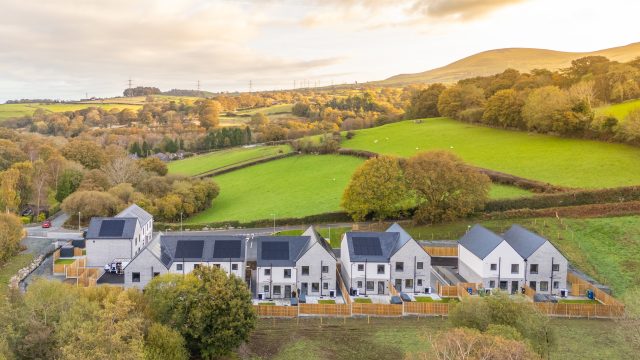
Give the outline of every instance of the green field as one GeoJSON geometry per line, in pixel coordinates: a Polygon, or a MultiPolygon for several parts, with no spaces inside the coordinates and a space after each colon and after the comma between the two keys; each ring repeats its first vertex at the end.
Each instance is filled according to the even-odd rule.
{"type": "Polygon", "coordinates": [[[492,199],[502,199],[523,197],[533,195],[533,193],[527,190],[519,188],[514,186],[510,186],[501,184],[492,184],[490,189],[489,196],[492,199]]]}
{"type": "MultiPolygon", "coordinates": [[[[332,228],[316,228],[320,235],[329,241],[332,248],[339,248],[343,234],[348,231],[352,231],[350,227],[336,227],[332,228]]],[[[278,232],[278,235],[289,236],[298,236],[302,234],[305,230],[287,230],[285,231],[278,232]]]]}
{"type": "Polygon", "coordinates": [[[17,274],[19,270],[27,266],[32,262],[34,257],[33,254],[27,253],[23,253],[15,256],[11,258],[6,262],[0,266],[0,299],[5,296],[8,290],[8,285],[11,278],[12,277],[17,274]]]}
{"type": "Polygon", "coordinates": [[[450,150],[462,157],[465,161],[474,165],[532,179],[570,187],[595,188],[611,187],[640,184],[640,149],[626,145],[576,139],[571,139],[514,131],[502,130],[468,124],[445,118],[424,119],[420,124],[413,121],[406,121],[358,131],[356,136],[343,142],[342,147],[368,150],[380,153],[404,156],[410,156],[418,152],[437,149],[450,150]]]}
{"type": "Polygon", "coordinates": [[[338,210],[342,193],[354,171],[364,160],[353,157],[334,155],[306,155],[286,158],[249,167],[218,176],[213,179],[220,185],[220,196],[213,201],[213,206],[188,220],[189,223],[204,223],[231,220],[246,221],[272,218],[274,213],[277,218],[300,217],[338,210]]]}
{"type": "Polygon", "coordinates": [[[125,104],[113,104],[109,103],[101,104],[88,104],[84,103],[62,104],[40,104],[34,103],[32,104],[0,104],[0,121],[12,118],[18,118],[27,115],[31,115],[39,108],[49,112],[60,112],[80,110],[90,107],[99,107],[106,110],[110,110],[115,108],[120,109],[131,109],[136,110],[141,108],[141,105],[125,104]]]}
{"type": "Polygon", "coordinates": [[[624,121],[626,117],[632,110],[640,108],[640,100],[633,100],[621,103],[602,107],[596,109],[596,115],[610,115],[616,117],[620,121],[624,121]]]}
{"type": "MultiPolygon", "coordinates": [[[[447,320],[437,317],[415,318],[334,318],[326,317],[322,319],[317,318],[283,319],[261,319],[247,344],[237,353],[240,359],[275,359],[282,360],[317,359],[347,360],[356,359],[423,359],[415,355],[427,353],[430,349],[430,338],[440,331],[446,330],[449,325],[447,320]]],[[[637,357],[638,344],[627,340],[634,335],[625,333],[618,322],[601,320],[573,319],[551,319],[551,325],[558,337],[558,344],[551,354],[551,359],[631,359],[637,357]]]]}
{"type": "Polygon", "coordinates": [[[284,153],[290,152],[291,148],[287,145],[281,145],[277,146],[262,146],[246,148],[236,148],[212,152],[188,158],[183,160],[173,161],[168,163],[169,173],[191,176],[198,175],[233,165],[237,165],[251,161],[274,156],[284,153]]]}

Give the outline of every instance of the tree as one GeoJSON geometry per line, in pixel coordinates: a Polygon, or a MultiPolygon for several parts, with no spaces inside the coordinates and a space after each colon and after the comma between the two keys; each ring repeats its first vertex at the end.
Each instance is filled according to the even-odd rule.
{"type": "Polygon", "coordinates": [[[186,341],[187,345],[193,356],[209,359],[226,355],[246,341],[255,326],[256,316],[252,306],[251,295],[243,280],[233,275],[229,276],[222,270],[215,267],[203,266],[184,276],[172,274],[156,277],[148,284],[144,293],[157,320],[180,331],[186,341]]]}
{"type": "Polygon", "coordinates": [[[27,156],[16,144],[9,140],[4,139],[0,139],[0,171],[8,169],[13,163],[27,160],[27,156]]]}
{"type": "Polygon", "coordinates": [[[522,115],[528,129],[540,132],[545,132],[558,131],[564,129],[565,114],[571,111],[571,104],[567,93],[556,86],[546,86],[535,90],[530,93],[522,110],[522,115]]]}
{"type": "Polygon", "coordinates": [[[624,141],[635,144],[640,144],[640,109],[635,109],[630,111],[623,122],[622,122],[618,131],[618,137],[624,141]]]}
{"type": "Polygon", "coordinates": [[[357,221],[363,220],[371,213],[376,220],[381,220],[398,215],[404,208],[406,204],[407,194],[402,171],[397,159],[389,156],[381,156],[368,160],[355,171],[343,194],[341,206],[357,221]]]}
{"type": "Polygon", "coordinates": [[[264,113],[260,112],[257,112],[251,116],[251,118],[250,125],[254,127],[254,128],[258,128],[269,124],[269,119],[264,113]]]}
{"type": "Polygon", "coordinates": [[[98,169],[94,169],[85,173],[79,186],[77,190],[90,191],[105,191],[110,187],[110,183],[104,171],[98,169]]]}
{"type": "Polygon", "coordinates": [[[440,94],[447,88],[442,84],[437,83],[431,85],[425,89],[413,90],[407,107],[405,111],[405,119],[414,119],[436,117],[440,116],[438,109],[438,101],[440,94]]]}
{"type": "Polygon", "coordinates": [[[48,197],[49,187],[52,180],[48,171],[49,169],[46,164],[41,160],[37,160],[33,165],[33,174],[32,178],[33,184],[33,194],[31,198],[35,199],[36,205],[36,209],[35,213],[36,217],[40,214],[40,207],[42,202],[46,203],[48,197]]]}
{"type": "Polygon", "coordinates": [[[155,157],[148,157],[137,161],[138,162],[139,167],[146,171],[162,176],[166,175],[168,172],[168,168],[166,164],[161,160],[155,157]]]}
{"type": "Polygon", "coordinates": [[[111,186],[124,183],[136,184],[141,181],[144,175],[136,161],[126,156],[125,156],[115,158],[103,168],[106,178],[111,186]]]}
{"type": "Polygon", "coordinates": [[[67,169],[61,175],[56,188],[56,193],[55,197],[58,202],[61,202],[72,193],[77,190],[81,183],[84,175],[81,171],[72,169],[67,169]]]}
{"type": "Polygon", "coordinates": [[[462,111],[475,108],[480,108],[484,106],[485,99],[482,89],[470,84],[463,85],[458,84],[446,89],[440,94],[438,101],[438,111],[442,116],[446,116],[454,118],[458,118],[462,111]]]}
{"type": "Polygon", "coordinates": [[[483,174],[463,163],[461,159],[449,152],[441,151],[435,151],[416,154],[405,162],[404,171],[408,188],[415,193],[418,208],[414,214],[414,221],[418,223],[424,223],[453,220],[467,215],[478,209],[482,208],[487,200],[490,186],[490,179],[483,174]]]}
{"type": "Polygon", "coordinates": [[[76,139],[71,141],[61,149],[63,156],[69,160],[75,161],[83,165],[88,169],[97,169],[103,166],[106,161],[106,155],[101,147],[94,142],[93,141],[76,139]]]}
{"type": "Polygon", "coordinates": [[[20,195],[17,188],[20,174],[18,170],[14,169],[9,169],[0,173],[0,204],[5,212],[17,211],[20,204],[20,195]]]}
{"type": "Polygon", "coordinates": [[[189,358],[188,353],[185,347],[185,341],[181,334],[177,331],[164,325],[153,323],[148,329],[145,341],[144,356],[145,360],[163,360],[167,359],[180,360],[188,360],[189,358]]]}
{"type": "Polygon", "coordinates": [[[20,242],[24,235],[21,220],[15,215],[7,213],[0,213],[0,265],[16,254],[20,251],[20,242]]]}
{"type": "Polygon", "coordinates": [[[512,89],[498,90],[494,95],[489,98],[486,104],[482,119],[484,123],[497,126],[506,127],[513,127],[518,128],[523,126],[521,112],[524,102],[516,91],[512,89]]]}
{"type": "Polygon", "coordinates": [[[96,216],[113,216],[116,212],[120,203],[119,199],[108,193],[96,191],[76,191],[64,200],[61,205],[62,210],[71,215],[77,215],[79,212],[83,218],[87,219],[96,216]]]}
{"type": "Polygon", "coordinates": [[[200,106],[201,107],[199,115],[200,126],[206,129],[214,128],[219,125],[219,114],[222,109],[221,104],[217,101],[211,100],[203,100],[200,106]]]}

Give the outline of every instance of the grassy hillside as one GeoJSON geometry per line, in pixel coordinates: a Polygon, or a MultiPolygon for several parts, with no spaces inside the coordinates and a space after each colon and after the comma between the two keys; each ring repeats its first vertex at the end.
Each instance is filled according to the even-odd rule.
{"type": "Polygon", "coordinates": [[[591,52],[565,52],[542,49],[520,48],[510,48],[490,50],[472,55],[442,67],[419,73],[397,75],[375,83],[382,85],[401,85],[422,82],[426,83],[445,82],[454,82],[466,78],[491,75],[501,72],[508,68],[513,68],[523,72],[527,72],[535,68],[544,68],[552,70],[568,67],[572,60],[586,56],[601,55],[615,61],[624,62],[632,60],[640,54],[640,42],[624,46],[591,52]]]}
{"type": "Polygon", "coordinates": [[[282,145],[278,146],[263,146],[247,148],[236,148],[218,151],[192,157],[183,160],[173,161],[168,163],[169,173],[191,176],[197,175],[234,165],[239,165],[247,162],[270,157],[285,153],[290,152],[291,148],[287,145],[282,145]]]}
{"type": "Polygon", "coordinates": [[[0,104],[0,121],[12,118],[21,117],[27,115],[31,115],[38,109],[43,109],[49,112],[60,112],[80,110],[90,107],[99,107],[108,110],[115,108],[119,109],[123,109],[127,108],[137,110],[142,106],[133,104],[96,103],[86,104],[88,103],[58,104],[39,104],[35,103],[33,104],[0,104]]]}
{"type": "MultiPolygon", "coordinates": [[[[242,359],[264,359],[295,360],[300,359],[302,353],[304,359],[330,359],[334,360],[351,359],[405,359],[422,358],[416,353],[428,353],[430,349],[430,339],[438,332],[446,329],[449,323],[444,319],[433,317],[424,318],[339,318],[307,319],[260,319],[250,340],[237,356],[242,359]]],[[[618,323],[613,321],[578,319],[552,319],[550,324],[555,330],[559,338],[557,348],[552,351],[550,359],[633,359],[638,352],[637,343],[629,342],[618,323]]]]}
{"type": "Polygon", "coordinates": [[[610,115],[616,117],[619,121],[623,121],[626,117],[632,110],[640,108],[640,100],[633,100],[625,102],[618,104],[610,105],[602,107],[596,109],[596,115],[610,115]]]}
{"type": "Polygon", "coordinates": [[[253,166],[215,177],[214,179],[219,185],[221,190],[218,198],[213,201],[213,206],[189,220],[190,223],[202,223],[229,220],[245,221],[272,218],[274,213],[279,218],[304,216],[339,210],[340,197],[354,170],[364,161],[358,158],[336,155],[307,155],[287,158],[253,166]]]}
{"type": "Polygon", "coordinates": [[[575,139],[571,139],[514,131],[502,130],[468,124],[445,118],[424,119],[420,124],[413,121],[406,121],[358,131],[356,136],[343,142],[343,147],[368,150],[380,153],[407,156],[423,151],[437,149],[450,150],[462,157],[466,162],[482,167],[554,184],[572,187],[595,188],[611,187],[640,184],[640,149],[625,145],[575,139]]]}

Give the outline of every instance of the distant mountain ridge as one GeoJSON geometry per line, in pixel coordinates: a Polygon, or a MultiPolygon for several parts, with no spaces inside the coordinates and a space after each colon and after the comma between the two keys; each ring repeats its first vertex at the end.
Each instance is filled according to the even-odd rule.
{"type": "Polygon", "coordinates": [[[478,76],[487,76],[502,72],[508,68],[513,68],[522,72],[527,72],[536,68],[544,68],[552,70],[568,67],[572,60],[587,56],[604,56],[614,61],[625,62],[632,60],[640,55],[640,42],[628,45],[590,52],[566,52],[542,49],[528,48],[507,48],[484,51],[459,60],[442,67],[418,73],[396,75],[381,81],[373,82],[378,85],[403,85],[415,83],[434,83],[438,82],[447,83],[455,82],[462,79],[478,76]]]}

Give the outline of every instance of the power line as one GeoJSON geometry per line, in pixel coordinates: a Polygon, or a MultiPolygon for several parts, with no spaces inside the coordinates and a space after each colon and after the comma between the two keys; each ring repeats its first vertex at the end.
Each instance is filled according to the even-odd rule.
{"type": "Polygon", "coordinates": [[[197,90],[200,91],[200,80],[198,80],[197,83],[197,90]]]}

